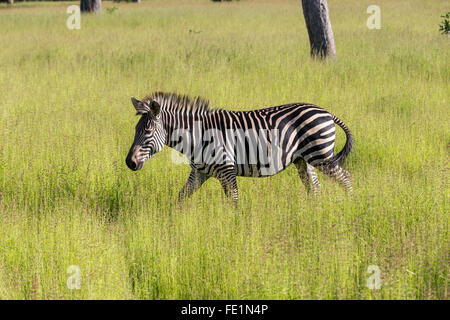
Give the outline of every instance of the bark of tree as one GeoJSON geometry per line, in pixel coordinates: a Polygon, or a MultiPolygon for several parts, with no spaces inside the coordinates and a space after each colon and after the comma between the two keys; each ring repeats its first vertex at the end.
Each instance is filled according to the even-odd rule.
{"type": "Polygon", "coordinates": [[[334,58],[336,55],[336,51],[333,34],[329,17],[329,13],[328,9],[327,0],[302,0],[303,12],[307,28],[310,41],[311,52],[311,56],[323,59],[326,58],[334,58]]]}
{"type": "Polygon", "coordinates": [[[80,0],[80,11],[83,12],[90,12],[91,10],[90,0],[80,0]]]}
{"type": "Polygon", "coordinates": [[[14,0],[8,0],[8,4],[10,5],[14,4],[14,0]]]}
{"type": "Polygon", "coordinates": [[[93,12],[98,14],[101,13],[101,0],[92,0],[92,10],[93,12]]]}
{"type": "Polygon", "coordinates": [[[140,1],[142,0],[133,0],[133,2],[138,3],[142,2],[140,1]]]}
{"type": "Polygon", "coordinates": [[[97,14],[101,13],[101,0],[80,0],[80,11],[83,12],[93,12],[97,14]]]}

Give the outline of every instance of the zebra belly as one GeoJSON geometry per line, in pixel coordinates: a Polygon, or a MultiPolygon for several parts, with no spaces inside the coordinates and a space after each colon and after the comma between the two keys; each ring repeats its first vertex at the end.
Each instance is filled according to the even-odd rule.
{"type": "Polygon", "coordinates": [[[285,161],[286,157],[286,152],[283,152],[279,146],[273,148],[269,148],[269,152],[264,154],[259,153],[258,161],[250,163],[245,163],[241,164],[237,162],[236,165],[236,172],[237,176],[254,177],[262,177],[271,176],[276,174],[282,171],[290,164],[285,161]]]}
{"type": "Polygon", "coordinates": [[[286,167],[279,168],[261,167],[257,165],[236,165],[236,175],[238,176],[249,177],[266,177],[274,175],[284,170],[285,168],[286,167]]]}

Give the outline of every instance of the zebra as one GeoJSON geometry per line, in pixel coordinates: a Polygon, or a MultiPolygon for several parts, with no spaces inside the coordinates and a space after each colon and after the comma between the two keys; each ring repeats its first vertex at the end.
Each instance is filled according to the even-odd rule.
{"type": "Polygon", "coordinates": [[[218,179],[226,195],[237,205],[238,199],[237,176],[256,177],[270,176],[280,172],[293,162],[308,193],[317,194],[320,187],[315,168],[335,179],[351,194],[352,189],[350,173],[341,167],[351,150],[353,143],[353,137],[348,127],[338,118],[317,105],[306,103],[293,103],[249,111],[234,111],[211,108],[208,101],[199,97],[192,98],[174,93],[156,92],[140,100],[132,97],[131,102],[140,118],[135,128],[135,137],[126,159],[127,166],[133,171],[140,170],[146,161],[162,150],[165,145],[175,149],[187,156],[191,169],[188,179],[178,195],[178,199],[182,200],[190,196],[212,176],[218,179]],[[335,124],[342,128],[346,136],[345,146],[338,154],[334,155],[335,132],[335,124]],[[206,160],[202,158],[208,149],[214,151],[206,160]]]}

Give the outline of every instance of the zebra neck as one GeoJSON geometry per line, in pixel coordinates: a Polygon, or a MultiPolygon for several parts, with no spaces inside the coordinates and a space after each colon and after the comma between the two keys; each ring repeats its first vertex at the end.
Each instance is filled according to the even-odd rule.
{"type": "Polygon", "coordinates": [[[201,121],[204,115],[197,112],[189,112],[178,110],[164,110],[161,117],[166,134],[166,145],[172,148],[176,147],[184,139],[190,139],[200,135],[202,125],[201,121]],[[190,137],[186,137],[187,134],[190,137]]]}

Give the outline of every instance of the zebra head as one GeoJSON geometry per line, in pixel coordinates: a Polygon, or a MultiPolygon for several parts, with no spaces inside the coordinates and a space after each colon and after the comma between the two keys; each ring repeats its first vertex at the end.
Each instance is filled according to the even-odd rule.
{"type": "Polygon", "coordinates": [[[136,126],[134,140],[126,159],[126,163],[129,168],[134,171],[141,169],[146,161],[163,148],[166,138],[166,133],[161,120],[160,109],[161,109],[159,103],[154,100],[148,100],[140,101],[132,97],[131,100],[137,112],[137,115],[141,116],[136,126]]]}

